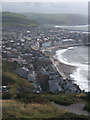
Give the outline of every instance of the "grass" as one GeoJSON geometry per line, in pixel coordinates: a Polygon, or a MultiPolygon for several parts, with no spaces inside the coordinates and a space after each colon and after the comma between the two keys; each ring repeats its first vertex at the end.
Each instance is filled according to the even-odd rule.
{"type": "Polygon", "coordinates": [[[87,100],[85,100],[86,95],[84,94],[59,94],[49,93],[45,93],[37,94],[28,92],[30,93],[27,93],[25,92],[21,89],[21,91],[18,95],[17,93],[17,89],[21,88],[31,88],[32,91],[33,87],[30,82],[26,79],[20,77],[15,73],[15,69],[19,67],[17,63],[12,63],[4,61],[3,62],[3,73],[2,71],[3,75],[3,80],[6,80],[6,83],[7,81],[10,88],[9,90],[10,96],[9,94],[3,95],[4,100],[7,96],[9,99],[9,97],[17,99],[20,101],[27,102],[25,103],[34,102],[38,103],[41,99],[41,102],[46,101],[52,101],[58,104],[66,105],[67,106],[71,104],[79,102],[83,102],[87,100]]]}
{"type": "Polygon", "coordinates": [[[60,116],[62,120],[90,120],[90,117],[89,117],[82,115],[77,115],[73,113],[66,113],[60,116]]]}
{"type": "Polygon", "coordinates": [[[44,94],[41,96],[50,101],[56,102],[55,103],[67,106],[74,103],[80,102],[84,102],[86,101],[82,98],[80,97],[83,96],[87,96],[84,94],[48,94],[46,95],[44,94]]]}
{"type": "Polygon", "coordinates": [[[37,22],[33,21],[35,20],[30,19],[23,15],[15,13],[7,12],[2,12],[2,26],[12,27],[15,26],[15,27],[18,26],[18,27],[23,26],[23,27],[28,26],[26,27],[30,26],[37,25],[37,22]]]}
{"type": "Polygon", "coordinates": [[[87,95],[87,101],[84,107],[84,110],[88,110],[86,111],[90,112],[90,91],[87,95]]]}
{"type": "Polygon", "coordinates": [[[27,103],[20,102],[16,100],[3,100],[2,104],[3,106],[2,111],[3,109],[3,120],[9,120],[10,118],[14,120],[16,118],[17,120],[20,119],[28,119],[26,118],[30,119],[28,118],[43,120],[45,118],[52,120],[50,119],[52,118],[56,120],[61,120],[59,119],[64,120],[90,120],[90,117],[88,117],[81,115],[77,115],[69,112],[63,109],[58,108],[55,106],[49,103],[42,104],[36,103],[31,103],[25,104],[27,103]]]}
{"type": "Polygon", "coordinates": [[[19,66],[20,68],[19,64],[16,63],[18,62],[14,62],[2,61],[2,71],[6,72],[4,71],[9,72],[15,72],[15,71],[19,66]]]}
{"type": "MultiPolygon", "coordinates": [[[[25,89],[27,89],[32,90],[33,88],[32,84],[26,79],[22,78],[21,78],[15,74],[13,73],[7,72],[3,72],[4,79],[6,79],[8,83],[9,89],[9,91],[11,98],[15,98],[17,94],[18,89],[20,93],[21,90],[21,93],[24,93],[25,89]],[[8,82],[9,81],[11,82],[8,82]]],[[[3,94],[5,94],[4,92],[3,94]]]]}
{"type": "Polygon", "coordinates": [[[34,103],[30,104],[30,103],[27,104],[19,102],[15,100],[3,100],[3,118],[54,118],[59,116],[67,112],[68,111],[62,110],[50,104],[42,104],[34,103]]]}
{"type": "Polygon", "coordinates": [[[7,77],[5,78],[12,80],[10,82],[13,84],[17,84],[18,85],[26,87],[24,86],[29,87],[31,86],[31,84],[27,79],[19,77],[19,76],[14,73],[8,72],[4,72],[2,73],[4,77],[7,77]]]}
{"type": "MultiPolygon", "coordinates": [[[[27,79],[19,77],[16,73],[15,71],[17,67],[18,68],[19,67],[17,63],[12,63],[5,61],[3,61],[2,64],[2,80],[3,84],[7,84],[8,87],[9,85],[9,91],[11,98],[15,98],[17,93],[16,93],[18,89],[20,92],[20,89],[23,93],[25,89],[31,89],[32,91],[33,87],[32,85],[27,79]]],[[[5,99],[5,95],[3,95],[4,97],[5,99]]]]}
{"type": "Polygon", "coordinates": [[[42,24],[46,25],[44,24],[49,25],[85,25],[87,22],[87,17],[83,15],[79,14],[49,14],[35,13],[23,13],[24,15],[37,21],[41,24],[42,24]]]}
{"type": "MultiPolygon", "coordinates": [[[[46,92],[38,94],[30,92],[26,92],[21,88],[29,88],[33,89],[33,87],[30,82],[26,79],[20,77],[15,73],[15,69],[19,67],[17,63],[12,63],[5,61],[3,61],[2,63],[3,73],[2,71],[3,76],[2,78],[8,83],[9,89],[9,93],[4,93],[3,96],[3,118],[7,119],[8,118],[43,118],[55,118],[57,119],[61,117],[61,118],[65,118],[63,119],[66,120],[67,116],[69,115],[68,119],[71,118],[69,119],[74,118],[71,120],[75,120],[74,117],[77,118],[85,118],[84,120],[88,120],[88,119],[83,116],[81,116],[74,114],[70,113],[67,111],[60,109],[56,107],[50,103],[52,101],[59,104],[66,105],[66,106],[71,104],[74,103],[81,102],[85,102],[87,97],[87,95],[85,94],[62,94],[47,93],[49,92],[45,93],[46,92]],[[18,93],[17,90],[20,89],[22,90],[18,93]]],[[[84,119],[81,119],[82,120],[84,119]]]]}
{"type": "Polygon", "coordinates": [[[48,93],[42,93],[38,94],[34,93],[27,93],[23,94],[19,93],[21,94],[17,94],[16,99],[22,102],[29,103],[34,103],[32,102],[37,103],[41,103],[39,104],[44,103],[42,104],[50,102],[54,102],[58,104],[67,106],[72,104],[75,103],[80,102],[78,103],[82,102],[86,102],[87,101],[80,96],[87,96],[84,94],[56,94],[52,93],[54,94],[48,93]]]}
{"type": "Polygon", "coordinates": [[[88,110],[86,111],[90,112],[90,101],[86,103],[84,107],[84,110],[88,110]]]}

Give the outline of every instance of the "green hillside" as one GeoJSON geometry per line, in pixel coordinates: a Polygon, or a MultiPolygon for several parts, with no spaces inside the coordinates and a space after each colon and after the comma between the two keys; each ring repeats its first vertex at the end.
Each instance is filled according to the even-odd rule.
{"type": "Polygon", "coordinates": [[[15,13],[7,12],[3,12],[2,15],[2,26],[9,26],[7,27],[11,26],[9,27],[15,26],[19,26],[17,27],[24,26],[28,26],[37,25],[37,22],[31,19],[30,19],[27,17],[23,15],[15,13]]]}
{"type": "Polygon", "coordinates": [[[41,24],[56,25],[86,25],[88,20],[87,18],[88,17],[83,15],[77,14],[47,14],[33,13],[24,13],[24,15],[30,18],[35,20],[41,24]]]}
{"type": "Polygon", "coordinates": [[[87,16],[76,14],[49,14],[33,13],[25,13],[21,14],[8,12],[3,12],[2,15],[2,26],[12,27],[14,26],[18,27],[22,26],[26,27],[35,25],[34,26],[41,24],[42,25],[85,25],[89,22],[86,21],[88,21],[87,16]]]}

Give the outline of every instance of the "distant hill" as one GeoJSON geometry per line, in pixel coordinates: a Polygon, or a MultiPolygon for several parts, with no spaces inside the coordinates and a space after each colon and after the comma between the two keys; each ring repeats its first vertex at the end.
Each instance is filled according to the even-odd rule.
{"type": "Polygon", "coordinates": [[[7,26],[7,27],[11,26],[9,27],[16,26],[16,27],[19,26],[17,27],[24,26],[28,26],[37,25],[38,23],[34,20],[30,19],[27,17],[23,15],[15,13],[7,12],[3,12],[2,15],[2,26],[7,26]]]}
{"type": "Polygon", "coordinates": [[[9,27],[17,26],[15,27],[19,26],[17,27],[24,26],[24,27],[27,26],[25,27],[30,26],[45,25],[86,25],[88,23],[88,19],[87,16],[82,15],[78,14],[50,14],[34,13],[21,13],[23,14],[15,13],[7,12],[3,12],[2,15],[2,26],[7,26],[7,27],[11,26],[9,27]]]}
{"type": "Polygon", "coordinates": [[[88,23],[88,19],[87,16],[79,14],[49,14],[35,13],[25,13],[23,14],[31,19],[34,19],[35,20],[41,24],[52,25],[86,25],[88,23]]]}

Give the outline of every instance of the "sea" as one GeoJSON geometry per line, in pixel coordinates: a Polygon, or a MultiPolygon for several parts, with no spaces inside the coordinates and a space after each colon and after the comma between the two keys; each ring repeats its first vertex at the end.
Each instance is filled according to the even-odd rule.
{"type": "Polygon", "coordinates": [[[55,26],[55,27],[64,29],[77,31],[84,31],[85,32],[90,31],[90,25],[78,25],[70,26],[66,26],[60,25],[62,26],[55,26]]]}
{"type": "MultiPolygon", "coordinates": [[[[79,85],[80,89],[85,91],[86,92],[90,92],[90,73],[89,75],[90,71],[90,61],[89,63],[90,59],[89,50],[90,50],[90,46],[77,46],[73,47],[69,47],[66,49],[61,49],[57,51],[56,52],[57,59],[61,62],[65,64],[67,64],[71,66],[75,66],[76,68],[77,69],[73,71],[70,75],[70,76],[74,82],[75,83],[78,85],[79,85]]],[[[83,30],[82,26],[81,29],[82,30],[83,30]]],[[[75,30],[77,29],[72,29],[75,30]]],[[[80,26],[79,27],[80,29],[80,26]]]]}

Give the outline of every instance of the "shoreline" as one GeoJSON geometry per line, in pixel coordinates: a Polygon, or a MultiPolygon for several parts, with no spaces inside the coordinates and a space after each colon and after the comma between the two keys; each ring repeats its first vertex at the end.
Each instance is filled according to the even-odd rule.
{"type": "Polygon", "coordinates": [[[72,74],[77,68],[75,66],[71,66],[63,63],[62,62],[57,60],[53,58],[50,58],[54,66],[62,76],[64,78],[62,79],[67,79],[67,78],[72,81],[73,81],[70,76],[70,74],[72,74]]]}
{"type": "MultiPolygon", "coordinates": [[[[44,51],[44,54],[48,55],[50,59],[54,66],[54,68],[55,66],[58,71],[62,76],[62,77],[66,78],[71,79],[70,74],[71,74],[78,68],[75,66],[66,64],[60,61],[59,62],[57,58],[54,58],[54,55],[57,53],[55,52],[59,50],[63,48],[57,47],[53,48],[50,49],[52,50],[45,53],[44,51]]],[[[63,49],[65,49],[64,47],[63,49]]],[[[72,81],[73,81],[73,80],[72,79],[72,81]]]]}
{"type": "Polygon", "coordinates": [[[57,47],[53,48],[49,49],[51,48],[48,49],[50,50],[45,52],[44,50],[44,54],[47,54],[45,55],[49,56],[50,59],[53,65],[57,70],[62,77],[64,79],[69,81],[66,82],[72,82],[70,83],[74,84],[78,87],[79,87],[82,92],[88,92],[80,88],[80,84],[79,86],[74,79],[70,76],[72,74],[76,71],[78,67],[77,67],[73,65],[66,64],[61,61],[60,61],[56,58],[54,58],[54,56],[56,53],[56,51],[60,50],[61,48],[61,50],[66,48],[67,47],[62,48],[60,47],[57,47]]]}

